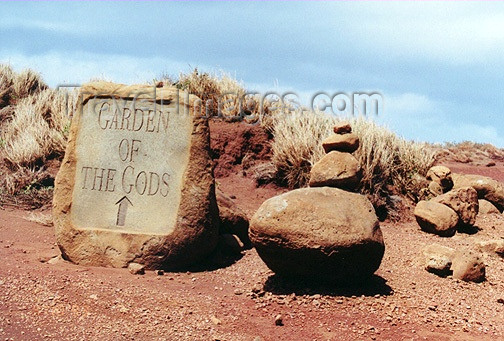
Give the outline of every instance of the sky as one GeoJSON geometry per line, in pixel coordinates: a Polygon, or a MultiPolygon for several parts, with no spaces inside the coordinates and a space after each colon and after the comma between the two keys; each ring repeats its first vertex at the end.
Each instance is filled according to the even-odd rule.
{"type": "Polygon", "coordinates": [[[379,93],[383,99],[383,108],[374,119],[407,139],[437,143],[469,141],[488,143],[504,148],[504,2],[348,2],[202,2],[12,2],[0,2],[0,63],[9,63],[17,72],[29,67],[41,73],[44,80],[52,87],[64,84],[81,84],[94,78],[102,78],[121,83],[138,83],[160,78],[163,74],[174,75],[197,68],[207,72],[225,72],[242,81],[249,90],[282,92],[295,91],[306,106],[313,94],[324,91],[330,94],[379,93]]]}

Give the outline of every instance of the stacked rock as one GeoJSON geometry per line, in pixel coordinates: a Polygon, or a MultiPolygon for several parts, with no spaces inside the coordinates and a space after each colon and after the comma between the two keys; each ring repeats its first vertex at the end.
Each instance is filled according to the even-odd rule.
{"type": "Polygon", "coordinates": [[[312,167],[309,183],[310,187],[321,187],[328,186],[353,191],[359,184],[361,177],[361,168],[357,159],[351,153],[355,152],[359,147],[360,142],[358,136],[352,133],[352,127],[347,123],[342,123],[334,127],[335,135],[330,136],[322,142],[322,146],[327,154],[312,167]]]}
{"type": "Polygon", "coordinates": [[[338,283],[353,283],[368,280],[379,267],[384,254],[385,246],[377,217],[372,204],[364,195],[349,192],[358,186],[360,177],[360,165],[351,153],[359,147],[359,138],[351,133],[351,125],[343,124],[333,128],[336,134],[322,142],[327,154],[313,167],[311,174],[310,188],[297,189],[274,197],[264,202],[252,218],[250,224],[249,236],[259,255],[269,268],[280,276],[338,283]]]}

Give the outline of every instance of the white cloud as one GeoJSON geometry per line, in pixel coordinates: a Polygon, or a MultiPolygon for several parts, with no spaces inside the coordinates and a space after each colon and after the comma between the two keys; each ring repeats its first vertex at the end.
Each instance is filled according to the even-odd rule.
{"type": "Polygon", "coordinates": [[[351,39],[368,46],[371,50],[365,52],[378,53],[383,56],[404,58],[410,60],[428,60],[456,65],[478,63],[482,61],[500,63],[502,62],[504,39],[504,7],[500,4],[480,4],[470,3],[416,2],[370,3],[366,2],[358,4],[346,3],[344,5],[334,4],[334,11],[347,15],[343,22],[339,21],[331,23],[337,27],[342,26],[351,39]]]}
{"type": "Polygon", "coordinates": [[[18,71],[26,68],[30,68],[41,73],[45,81],[52,87],[63,84],[80,84],[88,81],[93,78],[102,78],[121,83],[137,83],[149,81],[159,77],[161,73],[166,72],[172,75],[177,75],[181,71],[187,72],[189,68],[188,64],[159,57],[135,57],[123,55],[96,54],[84,52],[76,52],[68,53],[53,51],[46,53],[30,56],[16,52],[1,51],[0,56],[0,63],[10,63],[18,71]]]}

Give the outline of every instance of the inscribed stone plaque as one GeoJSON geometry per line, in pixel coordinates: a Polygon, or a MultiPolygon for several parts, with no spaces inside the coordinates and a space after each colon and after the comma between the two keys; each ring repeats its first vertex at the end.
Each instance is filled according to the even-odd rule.
{"type": "Polygon", "coordinates": [[[76,263],[109,266],[125,266],[130,262],[142,263],[149,267],[160,267],[175,268],[191,263],[214,248],[217,234],[214,183],[211,160],[209,154],[209,134],[207,121],[195,115],[194,107],[198,99],[172,88],[157,88],[146,86],[124,86],[111,83],[100,82],[88,84],[81,88],[82,104],[73,118],[69,142],[63,163],[57,178],[54,199],[54,217],[58,242],[64,257],[76,263]]]}

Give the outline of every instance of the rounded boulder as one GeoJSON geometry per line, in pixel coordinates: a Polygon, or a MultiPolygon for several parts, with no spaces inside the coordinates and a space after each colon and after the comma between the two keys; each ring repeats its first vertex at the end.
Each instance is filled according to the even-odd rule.
{"type": "Polygon", "coordinates": [[[459,217],[455,211],[447,206],[440,203],[429,201],[420,201],[415,208],[414,213],[418,224],[423,231],[445,237],[449,237],[454,235],[459,221],[459,217]]]}
{"type": "Polygon", "coordinates": [[[334,188],[323,187],[298,189],[272,198],[263,203],[251,220],[250,231],[250,238],[259,255],[269,268],[276,273],[285,277],[296,277],[340,283],[360,282],[369,278],[379,268],[385,249],[383,238],[373,206],[365,196],[334,188]]]}
{"type": "Polygon", "coordinates": [[[443,204],[447,206],[456,212],[460,219],[460,222],[464,225],[474,225],[479,211],[479,205],[477,191],[472,187],[462,187],[450,191],[434,198],[431,201],[443,204]]]}
{"type": "Polygon", "coordinates": [[[361,177],[361,168],[358,161],[352,154],[335,151],[331,151],[330,153],[325,155],[322,159],[315,164],[311,170],[309,183],[310,187],[318,187],[327,186],[340,188],[350,190],[354,190],[359,184],[361,177]]]}

